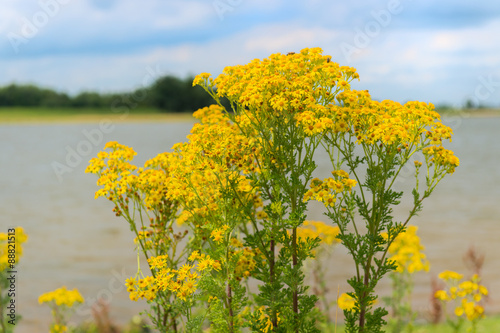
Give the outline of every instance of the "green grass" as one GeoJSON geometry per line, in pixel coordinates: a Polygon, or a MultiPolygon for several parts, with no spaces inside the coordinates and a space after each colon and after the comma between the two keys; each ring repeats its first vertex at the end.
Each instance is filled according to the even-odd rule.
{"type": "MultiPolygon", "coordinates": [[[[500,317],[488,317],[481,320],[477,325],[477,333],[489,333],[500,332],[500,317]]],[[[434,325],[416,326],[412,333],[452,333],[454,332],[448,324],[442,323],[443,324],[434,325]]],[[[470,323],[466,322],[463,326],[461,332],[469,332],[470,323]]]]}
{"type": "MultiPolygon", "coordinates": [[[[415,325],[411,331],[407,329],[400,332],[401,333],[454,333],[453,329],[449,325],[445,323],[440,323],[438,324],[425,324],[415,325]]],[[[500,316],[489,316],[479,321],[477,325],[477,329],[476,333],[491,333],[500,332],[500,316]]],[[[323,331],[325,333],[344,333],[344,329],[343,325],[338,325],[336,331],[335,330],[334,324],[323,331]]],[[[465,322],[461,328],[460,332],[469,332],[469,328],[471,327],[469,322],[465,322]]],[[[384,328],[386,332],[389,333],[394,332],[390,329],[390,325],[384,328]]]]}
{"type": "MultiPolygon", "coordinates": [[[[401,333],[454,333],[450,326],[444,323],[434,325],[430,324],[422,325],[416,325],[411,331],[407,329],[400,332],[401,333]]],[[[477,329],[476,333],[491,333],[500,332],[500,316],[492,316],[482,319],[477,325],[477,329]]],[[[101,331],[94,323],[85,323],[80,325],[76,328],[75,333],[99,333],[105,331],[101,326],[101,331]]],[[[148,331],[143,329],[141,323],[132,323],[132,320],[127,326],[121,328],[121,332],[126,333],[144,333],[148,331]]],[[[322,331],[325,333],[344,333],[344,326],[339,324],[335,330],[334,324],[322,331]]],[[[469,332],[470,324],[465,322],[460,332],[469,332]]],[[[388,325],[384,329],[386,333],[390,333],[394,332],[388,325]]]]}

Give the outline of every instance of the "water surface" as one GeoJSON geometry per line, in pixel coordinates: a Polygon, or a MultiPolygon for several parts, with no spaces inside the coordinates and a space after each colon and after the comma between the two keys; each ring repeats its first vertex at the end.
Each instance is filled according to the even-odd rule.
{"type": "MultiPolygon", "coordinates": [[[[16,332],[43,332],[48,330],[50,311],[47,306],[38,306],[38,295],[65,285],[69,288],[78,288],[90,304],[99,296],[111,301],[111,318],[122,325],[144,308],[144,303],[131,302],[123,285],[124,279],[136,273],[137,258],[132,241],[133,237],[125,220],[113,216],[111,203],[104,199],[94,200],[96,176],[84,173],[88,160],[99,152],[106,142],[113,140],[132,147],[139,153],[135,160],[139,165],[161,152],[168,151],[174,143],[184,140],[193,123],[115,124],[103,131],[98,124],[32,125],[0,125],[0,208],[2,233],[10,226],[22,226],[30,237],[18,268],[18,285],[17,310],[23,317],[16,328],[16,332]]],[[[417,226],[431,264],[431,273],[416,275],[415,308],[426,312],[431,291],[429,281],[441,271],[447,269],[468,273],[461,257],[472,244],[486,256],[483,274],[484,283],[491,291],[490,303],[486,306],[492,311],[500,312],[500,267],[498,263],[500,220],[500,174],[499,167],[500,118],[452,118],[444,121],[455,130],[454,140],[447,147],[455,151],[461,162],[454,175],[445,179],[424,205],[424,210],[412,222],[417,226]]],[[[330,259],[327,278],[334,297],[338,287],[347,292],[346,280],[354,270],[343,247],[338,247],[330,259]]],[[[325,177],[329,174],[328,161],[323,154],[318,154],[318,177],[325,177]]],[[[398,219],[405,219],[411,204],[411,198],[406,197],[395,212],[398,219]]],[[[402,180],[396,184],[399,189],[411,189],[414,179],[409,175],[403,174],[402,180]]],[[[310,205],[310,219],[324,219],[320,205],[310,205]]],[[[90,319],[89,305],[85,305],[73,318],[77,321],[90,319]]],[[[389,293],[389,281],[382,281],[380,288],[381,293],[389,293]]]]}

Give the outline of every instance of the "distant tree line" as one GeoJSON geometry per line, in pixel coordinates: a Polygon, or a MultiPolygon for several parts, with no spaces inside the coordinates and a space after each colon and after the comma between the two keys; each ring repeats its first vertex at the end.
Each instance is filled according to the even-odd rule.
{"type": "MultiPolygon", "coordinates": [[[[193,77],[183,79],[169,75],[161,77],[149,86],[123,93],[115,93],[101,94],[96,92],[86,91],[73,96],[60,92],[30,84],[11,84],[0,88],[0,107],[25,107],[95,109],[112,109],[126,108],[131,111],[135,109],[157,109],[167,112],[191,112],[208,105],[214,104],[212,97],[199,86],[192,87],[193,77]]],[[[461,108],[466,109],[479,109],[489,107],[468,99],[461,108]]],[[[435,107],[439,113],[457,109],[456,105],[440,104],[435,107]]],[[[223,103],[229,111],[229,104],[227,100],[222,100],[223,103]]]]}
{"type": "Polygon", "coordinates": [[[150,86],[125,93],[103,94],[95,92],[82,92],[75,96],[71,96],[67,94],[29,84],[25,85],[11,84],[0,88],[0,107],[34,107],[57,108],[110,108],[127,107],[131,109],[136,108],[154,108],[170,112],[192,112],[200,108],[214,103],[212,97],[199,86],[192,87],[193,77],[183,79],[168,75],[158,79],[150,86]]]}

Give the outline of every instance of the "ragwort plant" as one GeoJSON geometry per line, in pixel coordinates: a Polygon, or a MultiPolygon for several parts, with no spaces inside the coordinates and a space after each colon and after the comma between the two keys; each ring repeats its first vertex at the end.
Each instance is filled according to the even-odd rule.
{"type": "Polygon", "coordinates": [[[165,262],[174,269],[178,268],[182,253],[178,255],[178,245],[185,234],[175,233],[172,227],[178,208],[178,203],[165,198],[166,190],[164,183],[168,174],[162,169],[157,160],[148,161],[143,169],[130,163],[136,154],[135,150],[113,141],[106,144],[105,151],[100,152],[97,157],[91,160],[85,172],[96,173],[99,177],[97,184],[103,187],[96,192],[95,198],[102,196],[113,202],[115,206],[113,210],[117,216],[123,216],[134,233],[138,254],[138,273],[125,282],[132,302],[142,298],[152,303],[149,315],[154,325],[159,328],[172,327],[175,331],[181,312],[179,306],[175,301],[174,295],[177,290],[161,289],[150,283],[153,279],[142,272],[139,261],[139,253],[143,254],[150,265],[153,278],[157,278],[155,270],[157,262],[165,262]]]}
{"type": "MultiPolygon", "coordinates": [[[[233,121],[239,125],[244,133],[249,127],[258,134],[263,146],[263,155],[271,162],[255,181],[263,189],[269,202],[270,222],[269,229],[279,232],[270,236],[273,241],[280,239],[279,228],[290,228],[294,230],[291,239],[284,237],[285,248],[291,249],[292,268],[300,266],[297,253],[296,229],[305,219],[307,201],[316,200],[324,203],[330,220],[341,229],[339,238],[352,256],[357,274],[348,281],[354,290],[350,294],[356,301],[356,306],[345,312],[347,332],[380,332],[384,323],[385,309],[372,307],[376,299],[375,286],[383,276],[397,267],[387,259],[387,252],[390,245],[422,207],[422,201],[429,196],[446,174],[453,173],[459,162],[452,152],[442,147],[442,140],[451,139],[452,130],[442,124],[432,104],[409,102],[403,105],[390,101],[377,102],[371,99],[368,92],[351,90],[350,83],[359,76],[353,68],[341,67],[322,54],[320,49],[304,49],[298,54],[276,54],[262,61],[256,59],[247,65],[230,67],[214,80],[206,73],[200,74],[193,83],[200,84],[220,103],[220,97],[226,97],[231,103],[233,121]],[[423,162],[416,161],[415,184],[413,191],[413,207],[405,221],[394,221],[392,206],[399,204],[403,194],[392,189],[396,179],[412,156],[419,152],[424,153],[426,166],[426,180],[422,190],[419,181],[419,172],[423,162]],[[333,177],[311,180],[315,165],[312,154],[320,144],[330,156],[333,177]]],[[[297,307],[301,279],[290,277],[293,300],[292,313],[286,312],[294,321],[291,326],[297,330],[304,315],[297,307]]],[[[294,276],[300,276],[299,272],[292,270],[294,276]]]]}
{"type": "MultiPolygon", "coordinates": [[[[304,198],[309,191],[307,186],[313,179],[312,174],[316,168],[314,153],[321,143],[322,136],[312,134],[325,129],[324,123],[317,126],[304,125],[299,121],[303,117],[309,117],[316,112],[322,112],[333,99],[336,93],[343,90],[342,85],[332,92],[333,83],[339,79],[348,80],[356,73],[350,67],[340,68],[327,57],[321,55],[319,49],[306,49],[298,54],[275,54],[264,60],[255,60],[246,65],[225,68],[223,73],[213,80],[208,73],[199,74],[192,83],[202,85],[222,107],[221,97],[227,98],[231,105],[231,112],[225,111],[245,136],[257,138],[260,148],[260,157],[255,159],[260,163],[260,173],[250,174],[250,179],[259,190],[265,203],[264,210],[267,216],[259,225],[254,224],[253,237],[248,237],[249,244],[266,254],[266,267],[255,277],[263,282],[256,303],[267,307],[275,332],[314,331],[314,305],[318,298],[307,294],[302,267],[305,259],[311,256],[311,252],[318,244],[318,239],[309,239],[304,242],[297,238],[297,229],[306,220],[307,202],[304,198]],[[278,313],[285,319],[278,324],[278,313]]],[[[355,182],[351,180],[337,183],[339,187],[332,193],[325,193],[324,200],[333,204],[337,195],[351,189],[355,182]]]]}
{"type": "MultiPolygon", "coordinates": [[[[356,275],[348,281],[354,291],[350,294],[356,301],[356,305],[352,310],[345,311],[347,332],[380,332],[385,322],[383,318],[387,313],[384,308],[371,306],[377,297],[374,292],[376,285],[384,275],[396,268],[395,263],[387,259],[387,252],[392,242],[404,229],[412,217],[422,209],[422,201],[429,196],[442,178],[448,173],[452,173],[458,164],[458,160],[451,151],[445,149],[441,146],[442,140],[451,138],[451,129],[439,123],[439,115],[432,110],[434,106],[416,102],[409,102],[404,105],[389,101],[378,102],[370,100],[368,92],[349,91],[337,95],[338,105],[334,104],[330,106],[330,117],[337,127],[325,130],[323,144],[329,155],[333,166],[335,179],[348,180],[347,176],[355,178],[358,185],[356,191],[345,192],[335,205],[326,205],[327,215],[340,229],[340,238],[354,259],[356,275]],[[394,183],[404,165],[409,162],[411,156],[420,151],[424,154],[427,170],[426,182],[423,191],[419,186],[419,172],[422,162],[416,162],[416,184],[413,190],[413,207],[405,221],[393,221],[393,206],[398,204],[404,193],[393,190],[394,183]],[[342,171],[340,167],[345,167],[349,172],[342,171]],[[387,233],[387,237],[382,237],[382,233],[387,233]]],[[[322,190],[324,182],[311,182],[311,190],[315,194],[322,190]]]]}
{"type": "Polygon", "coordinates": [[[114,201],[116,214],[126,218],[135,234],[139,249],[147,258],[151,275],[142,272],[127,281],[132,299],[146,298],[151,305],[153,325],[163,331],[175,332],[183,330],[195,332],[208,325],[215,332],[238,332],[245,327],[257,332],[318,332],[315,323],[320,314],[314,309],[318,298],[308,292],[302,269],[305,260],[314,256],[314,250],[321,241],[319,237],[298,237],[306,219],[308,200],[324,202],[328,216],[339,231],[339,238],[352,254],[357,274],[349,281],[354,291],[350,293],[355,305],[344,311],[349,332],[379,332],[386,312],[383,308],[372,309],[376,299],[374,289],[380,278],[396,266],[386,258],[388,248],[446,173],[452,173],[459,160],[441,146],[441,140],[451,138],[451,130],[441,124],[431,105],[415,102],[402,105],[390,101],[374,102],[366,91],[351,91],[350,82],[358,77],[355,69],[338,65],[316,48],[286,55],[278,54],[240,66],[227,67],[215,80],[206,72],[197,76],[192,84],[202,86],[218,104],[196,111],[195,116],[202,122],[194,125],[187,142],[176,144],[172,152],[160,154],[140,169],[128,163],[136,152],[113,141],[106,146],[112,152],[102,152],[91,161],[87,171],[99,175],[98,185],[104,186],[95,194],[114,201]],[[416,162],[416,187],[414,191],[414,207],[405,222],[393,222],[391,206],[397,204],[402,195],[392,189],[396,177],[412,155],[420,151],[424,152],[427,169],[426,187],[422,193],[418,186],[418,172],[422,163],[416,162]],[[315,152],[322,147],[330,155],[333,176],[322,180],[312,177],[316,167],[315,152]],[[251,292],[246,281],[250,278],[256,280],[259,287],[257,295],[251,292]],[[175,220],[186,230],[180,234],[173,233],[175,220]],[[223,97],[230,101],[230,110],[225,109],[221,102],[223,97]],[[365,231],[359,225],[359,219],[365,223],[365,231]],[[364,181],[362,169],[367,169],[364,181]]]}
{"type": "Polygon", "coordinates": [[[47,303],[52,310],[53,322],[50,327],[50,333],[60,333],[73,332],[74,328],[68,326],[68,322],[75,309],[74,305],[78,303],[83,303],[84,299],[77,289],[69,290],[64,286],[53,291],[47,292],[39,296],[39,304],[47,303]]]}

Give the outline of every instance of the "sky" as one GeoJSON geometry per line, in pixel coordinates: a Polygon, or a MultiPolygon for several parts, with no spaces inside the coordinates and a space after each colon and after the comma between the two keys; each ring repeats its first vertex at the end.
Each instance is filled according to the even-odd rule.
{"type": "Polygon", "coordinates": [[[306,47],[319,47],[337,63],[357,68],[361,80],[352,86],[356,89],[368,89],[373,98],[378,100],[391,99],[402,103],[415,100],[460,107],[469,99],[476,105],[500,106],[500,2],[487,0],[381,0],[340,1],[336,0],[110,0],[0,0],[0,86],[11,84],[35,84],[74,95],[83,91],[122,92],[147,86],[163,75],[173,75],[183,78],[205,72],[217,75],[227,66],[247,63],[255,58],[262,59],[274,53],[297,52],[306,47]]]}

